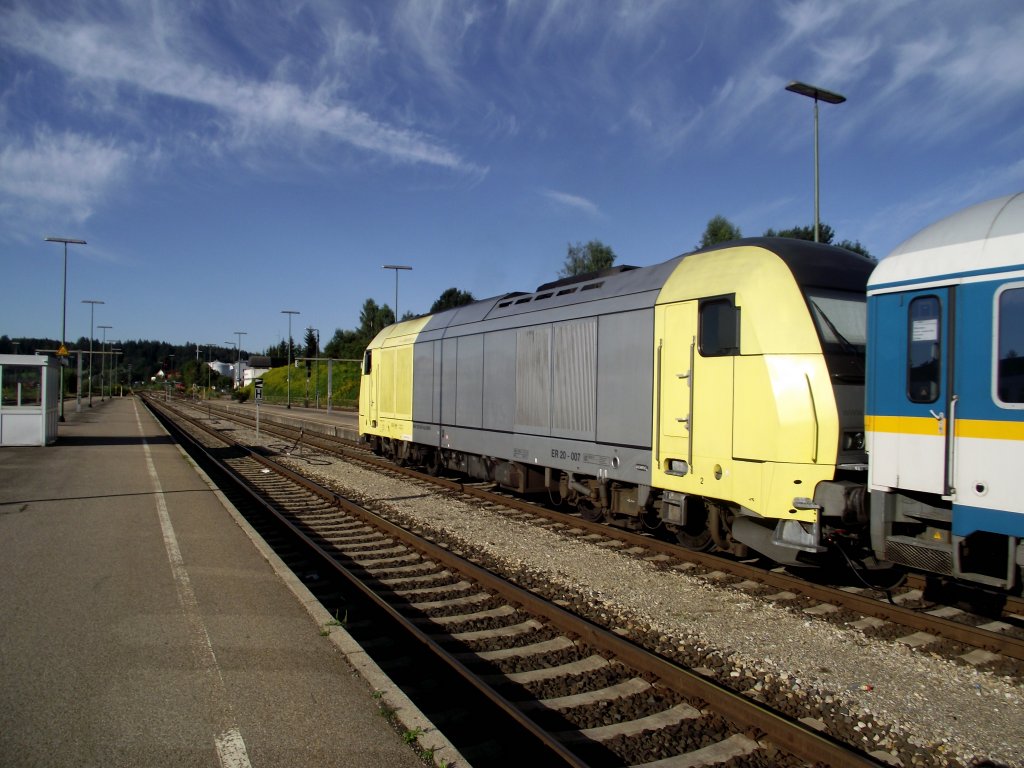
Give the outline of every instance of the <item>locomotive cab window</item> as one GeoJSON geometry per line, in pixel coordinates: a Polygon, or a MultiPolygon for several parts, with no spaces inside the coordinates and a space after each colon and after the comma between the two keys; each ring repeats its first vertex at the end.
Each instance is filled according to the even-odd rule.
{"type": "Polygon", "coordinates": [[[998,401],[1003,404],[1021,407],[1024,403],[1024,285],[1017,284],[1001,290],[997,295],[997,356],[996,393],[998,401]]]}
{"type": "Polygon", "coordinates": [[[367,375],[371,373],[372,367],[372,354],[370,350],[366,350],[364,354],[363,367],[363,375],[367,375]]]}
{"type": "Polygon", "coordinates": [[[940,388],[941,360],[941,304],[936,296],[923,296],[913,299],[910,303],[908,313],[908,351],[907,392],[909,400],[916,403],[932,403],[938,399],[940,388]]]}
{"type": "Polygon", "coordinates": [[[740,350],[740,333],[739,310],[734,304],[731,298],[706,300],[700,303],[699,320],[700,352],[704,357],[717,356],[738,355],[740,350]]]}

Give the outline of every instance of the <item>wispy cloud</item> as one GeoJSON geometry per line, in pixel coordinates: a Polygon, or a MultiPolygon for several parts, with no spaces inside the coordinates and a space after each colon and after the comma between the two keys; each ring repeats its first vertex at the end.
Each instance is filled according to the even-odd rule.
{"type": "Polygon", "coordinates": [[[485,171],[436,139],[414,129],[382,121],[337,96],[329,84],[301,84],[273,78],[260,80],[216,69],[189,59],[184,41],[164,26],[156,34],[143,27],[126,29],[95,21],[44,22],[23,9],[4,14],[0,38],[7,46],[52,64],[84,86],[90,83],[111,83],[132,88],[145,97],[167,98],[211,109],[209,129],[225,118],[232,131],[230,139],[237,144],[302,139],[329,139],[400,162],[430,165],[462,173],[479,174],[485,171]]]}
{"type": "Polygon", "coordinates": [[[541,194],[549,200],[563,207],[582,212],[590,216],[598,216],[600,213],[598,206],[590,200],[581,196],[553,190],[542,190],[541,194]]]}
{"type": "Polygon", "coordinates": [[[77,224],[90,217],[98,205],[105,201],[113,187],[126,176],[134,160],[132,152],[112,142],[72,133],[54,134],[44,129],[28,141],[9,144],[0,151],[0,203],[7,216],[27,216],[34,219],[37,208],[56,210],[77,224]]]}

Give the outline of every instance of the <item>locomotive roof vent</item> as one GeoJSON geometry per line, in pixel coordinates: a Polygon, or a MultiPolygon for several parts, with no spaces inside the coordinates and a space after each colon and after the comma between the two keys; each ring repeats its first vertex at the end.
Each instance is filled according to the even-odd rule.
{"type": "MultiPolygon", "coordinates": [[[[633,270],[638,268],[636,266],[624,265],[618,265],[602,270],[576,275],[570,276],[538,286],[537,292],[545,291],[570,285],[576,283],[591,281],[633,270]]],[[[564,293],[559,290],[559,294],[564,293]]]]}

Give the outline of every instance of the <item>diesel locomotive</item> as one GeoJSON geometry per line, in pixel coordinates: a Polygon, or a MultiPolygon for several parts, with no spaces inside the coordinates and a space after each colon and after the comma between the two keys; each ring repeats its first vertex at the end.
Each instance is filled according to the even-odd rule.
{"type": "Polygon", "coordinates": [[[734,240],[644,268],[621,267],[544,284],[534,292],[508,294],[389,326],[377,335],[363,354],[359,433],[378,453],[437,472],[448,469],[522,493],[546,493],[589,518],[631,528],[663,528],[688,547],[745,555],[753,551],[785,564],[822,562],[840,548],[870,566],[898,563],[1012,589],[1020,581],[1024,513],[1010,470],[1024,458],[1024,370],[1015,362],[1024,345],[1024,208],[1019,197],[974,208],[922,232],[880,263],[844,249],[781,237],[734,240]],[[956,377],[961,364],[986,404],[967,403],[967,382],[956,377]],[[919,466],[942,460],[941,470],[919,466]]]}

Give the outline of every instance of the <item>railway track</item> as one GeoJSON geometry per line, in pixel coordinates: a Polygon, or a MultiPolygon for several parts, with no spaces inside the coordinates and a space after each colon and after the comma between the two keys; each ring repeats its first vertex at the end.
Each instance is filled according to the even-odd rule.
{"type": "Polygon", "coordinates": [[[814,763],[841,766],[877,765],[877,761],[698,673],[685,669],[604,628],[502,578],[438,542],[432,542],[291,471],[203,424],[151,401],[150,406],[175,423],[251,491],[309,547],[315,550],[417,644],[426,648],[462,681],[467,683],[549,754],[541,764],[682,766],[715,765],[799,765],[814,763]]]}
{"type": "MultiPolygon", "coordinates": [[[[905,584],[890,590],[866,587],[849,578],[838,584],[823,583],[785,570],[684,549],[676,543],[611,527],[514,497],[485,485],[433,477],[409,467],[398,467],[337,436],[308,433],[284,424],[270,424],[263,427],[286,440],[302,441],[303,445],[371,465],[380,471],[393,473],[495,505],[494,509],[562,523],[586,536],[596,536],[625,545],[620,549],[636,558],[650,560],[666,568],[686,567],[719,585],[741,590],[754,596],[764,596],[815,619],[854,628],[867,636],[890,640],[1016,678],[1024,678],[1024,599],[1012,596],[1000,596],[974,591],[965,594],[936,587],[936,583],[912,574],[905,584]]],[[[218,410],[218,416],[251,425],[253,420],[237,410],[218,410]]]]}

